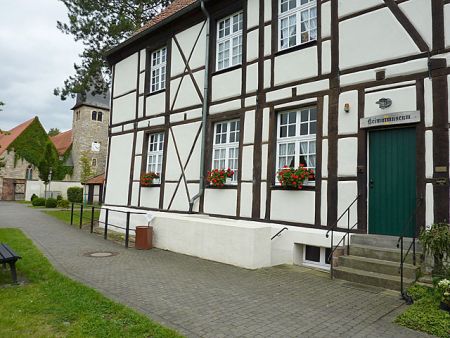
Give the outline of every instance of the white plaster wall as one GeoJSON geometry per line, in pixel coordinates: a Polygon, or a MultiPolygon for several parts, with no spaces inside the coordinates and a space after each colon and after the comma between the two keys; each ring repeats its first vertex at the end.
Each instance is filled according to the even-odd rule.
{"type": "Polygon", "coordinates": [[[169,131],[168,141],[167,139],[167,157],[166,164],[165,179],[171,181],[175,180],[177,182],[181,175],[181,169],[177,155],[176,149],[175,146],[172,135],[169,131]]]}
{"type": "Polygon", "coordinates": [[[170,58],[171,66],[170,64],[171,77],[182,74],[185,70],[186,66],[179,50],[174,40],[172,38],[171,43],[171,53],[170,58]]]}
{"type": "MultiPolygon", "coordinates": [[[[40,197],[44,197],[46,187],[43,181],[39,180],[27,180],[25,190],[25,200],[30,201],[33,194],[35,194],[40,197]]],[[[67,199],[67,189],[70,187],[83,187],[80,182],[62,181],[51,181],[50,188],[47,187],[47,191],[49,188],[51,192],[60,192],[64,199],[67,199]]]]}
{"type": "Polygon", "coordinates": [[[236,216],[237,193],[237,189],[205,189],[204,209],[205,213],[214,214],[226,215],[231,216],[236,216]]]}
{"type": "Polygon", "coordinates": [[[157,94],[148,96],[146,100],[146,116],[150,116],[160,114],[165,112],[165,106],[166,92],[162,92],[157,94]]]}
{"type": "MultiPolygon", "coordinates": [[[[176,37],[187,60],[190,58],[189,65],[191,69],[199,68],[205,64],[205,51],[206,31],[204,28],[204,21],[196,25],[191,27],[177,34],[176,37]],[[197,45],[194,47],[197,37],[198,39],[197,45]]],[[[180,67],[184,66],[184,62],[181,62],[181,65],[178,65],[177,72],[184,71],[180,67]]]]}
{"type": "Polygon", "coordinates": [[[200,176],[200,163],[201,141],[201,135],[200,135],[196,143],[190,159],[188,164],[185,170],[185,175],[187,180],[198,180],[200,176]]]}
{"type": "Polygon", "coordinates": [[[112,122],[113,124],[122,122],[127,121],[134,120],[136,115],[136,93],[132,93],[113,100],[113,107],[112,122]]]}
{"type": "Polygon", "coordinates": [[[213,76],[212,81],[212,101],[229,98],[235,96],[240,95],[241,91],[242,81],[242,69],[240,68],[235,70],[213,76]]]}
{"type": "Polygon", "coordinates": [[[244,146],[242,149],[242,164],[241,179],[244,180],[249,180],[249,181],[253,180],[253,155],[254,147],[252,146],[244,146]]]}
{"type": "Polygon", "coordinates": [[[141,49],[143,50],[140,50],[140,69],[138,70],[142,71],[145,71],[146,67],[146,54],[147,54],[145,49],[141,49]]]}
{"type": "MultiPolygon", "coordinates": [[[[181,85],[176,98],[174,97],[177,90],[178,86],[171,88],[171,94],[173,92],[175,93],[170,95],[172,96],[172,105],[175,109],[179,109],[192,106],[201,104],[202,102],[196,90],[193,82],[190,76],[186,76],[181,80],[181,85]]],[[[204,71],[198,73],[200,73],[204,74],[204,71]]],[[[200,85],[199,88],[203,88],[200,85]]]]}
{"type": "Polygon", "coordinates": [[[263,111],[263,116],[262,135],[262,142],[268,142],[269,138],[269,133],[270,115],[270,110],[267,108],[266,107],[263,111]]]}
{"type": "MultiPolygon", "coordinates": [[[[139,201],[139,197],[140,183],[138,182],[134,182],[132,183],[131,200],[131,205],[134,206],[138,206],[139,201]]],[[[97,198],[98,200],[98,197],[97,198]]]]}
{"type": "Polygon", "coordinates": [[[281,89],[275,90],[267,93],[266,96],[266,101],[269,102],[283,99],[292,97],[292,88],[283,88],[281,89]]]}
{"type": "Polygon", "coordinates": [[[178,149],[180,158],[183,166],[187,163],[187,160],[191,149],[194,144],[194,141],[200,127],[201,122],[196,122],[194,123],[184,124],[172,127],[173,134],[175,138],[177,147],[178,149]]]}
{"type": "MultiPolygon", "coordinates": [[[[338,218],[344,212],[355,199],[358,193],[357,186],[357,181],[350,181],[348,182],[338,182],[338,218]]],[[[357,207],[356,203],[350,208],[350,228],[357,222],[357,207]]],[[[338,227],[347,228],[348,224],[348,219],[346,215],[338,222],[338,227]]],[[[357,227],[354,228],[357,229],[357,227]]]]}
{"type": "Polygon", "coordinates": [[[181,181],[181,182],[176,193],[171,205],[170,210],[179,211],[188,211],[189,209],[189,200],[186,188],[184,181],[181,181]]]}
{"type": "Polygon", "coordinates": [[[426,224],[425,224],[427,228],[431,227],[431,226],[434,222],[434,201],[433,197],[434,189],[432,183],[427,183],[426,186],[426,194],[425,201],[426,199],[425,210],[426,224]]]}
{"type": "Polygon", "coordinates": [[[115,64],[114,82],[114,86],[113,91],[115,97],[123,94],[131,90],[137,89],[136,87],[138,71],[138,53],[136,53],[115,64]]]}
{"type": "Polygon", "coordinates": [[[134,180],[138,180],[140,179],[141,171],[142,160],[142,156],[136,156],[135,158],[134,171],[133,176],[134,180]]]}
{"type": "Polygon", "coordinates": [[[252,28],[258,25],[259,23],[259,0],[248,0],[247,3],[247,11],[248,15],[247,20],[247,29],[252,28]]]}
{"type": "Polygon", "coordinates": [[[376,77],[374,70],[367,70],[349,74],[347,74],[340,76],[340,82],[341,86],[345,86],[355,84],[373,81],[377,78],[376,77]]]}
{"type": "Polygon", "coordinates": [[[257,90],[258,86],[258,63],[253,63],[255,64],[252,64],[247,67],[246,82],[246,89],[247,93],[253,92],[257,90]]]}
{"type": "Polygon", "coordinates": [[[358,143],[356,137],[350,137],[346,138],[338,139],[338,176],[343,177],[356,176],[357,172],[357,157],[358,143]]]}
{"type": "Polygon", "coordinates": [[[164,194],[163,207],[164,209],[168,209],[169,208],[169,204],[173,196],[177,184],[175,183],[171,183],[165,182],[164,190],[165,188],[164,194]]]}
{"type": "Polygon", "coordinates": [[[260,207],[260,218],[263,219],[265,218],[266,210],[267,192],[267,182],[262,182],[261,185],[260,207]]]}
{"type": "Polygon", "coordinates": [[[325,226],[327,225],[328,207],[328,200],[327,191],[328,185],[327,187],[328,181],[326,180],[322,180],[321,185],[321,225],[325,226]]]}
{"type": "Polygon", "coordinates": [[[365,117],[367,117],[389,113],[407,111],[415,111],[417,107],[416,104],[416,88],[413,86],[407,87],[382,91],[366,94],[365,99],[365,107],[364,111],[365,117]],[[379,99],[384,97],[391,98],[392,100],[392,106],[386,109],[380,109],[376,103],[379,99]]]}
{"type": "MultiPolygon", "coordinates": [[[[246,144],[253,143],[254,141],[255,127],[255,111],[246,111],[245,114],[244,124],[243,131],[243,143],[246,144]]],[[[242,130],[242,125],[241,128],[242,130]]]]}
{"type": "Polygon", "coordinates": [[[323,135],[324,137],[328,136],[328,123],[329,105],[329,96],[327,95],[325,95],[323,99],[323,135]]]}
{"type": "Polygon", "coordinates": [[[432,16],[431,1],[415,0],[409,0],[409,1],[399,4],[400,8],[407,17],[411,23],[413,23],[415,27],[419,33],[426,42],[431,49],[432,45],[432,16]]]}
{"type": "Polygon", "coordinates": [[[271,85],[272,76],[271,75],[271,60],[265,60],[264,63],[264,88],[269,88],[271,85]]]}
{"type": "Polygon", "coordinates": [[[250,32],[247,34],[247,61],[251,61],[256,59],[258,58],[259,42],[259,30],[255,30],[250,32]]]}
{"type": "Polygon", "coordinates": [[[275,85],[296,81],[312,77],[317,75],[317,47],[313,46],[313,47],[308,48],[278,56],[275,59],[275,85]]]}
{"type": "Polygon", "coordinates": [[[351,14],[379,5],[384,3],[384,1],[382,0],[363,0],[365,1],[357,0],[338,0],[338,11],[339,17],[345,16],[351,14]]]}
{"type": "Polygon", "coordinates": [[[287,221],[308,224],[314,224],[315,214],[315,191],[306,191],[302,190],[298,191],[286,190],[272,190],[271,207],[271,219],[275,221],[287,221]]]}
{"type": "Polygon", "coordinates": [[[392,59],[419,53],[420,51],[412,39],[390,11],[388,8],[382,9],[359,16],[350,20],[345,20],[339,24],[339,46],[340,66],[341,70],[353,67],[392,59]]]}
{"type": "Polygon", "coordinates": [[[425,130],[425,172],[426,178],[433,178],[433,133],[431,130],[427,130],[426,132],[425,130]]]}
{"type": "Polygon", "coordinates": [[[128,197],[128,189],[131,161],[132,144],[133,140],[133,134],[126,134],[124,135],[111,137],[111,145],[110,158],[108,170],[108,179],[106,187],[106,196],[105,203],[115,205],[126,205],[128,197]]]}
{"type": "MultiPolygon", "coordinates": [[[[272,0],[264,0],[264,21],[266,22],[272,19],[272,0]]],[[[256,0],[252,0],[254,1],[256,0]]]]}
{"type": "Polygon", "coordinates": [[[144,115],[144,96],[142,96],[138,98],[138,118],[142,118],[144,115]]]}
{"type": "MultiPolygon", "coordinates": [[[[424,72],[428,71],[428,58],[421,58],[423,59],[413,60],[406,62],[385,67],[386,78],[390,78],[392,77],[412,74],[420,72],[424,72]]],[[[372,71],[375,73],[378,69],[372,71]]]]}
{"type": "Polygon", "coordinates": [[[323,139],[322,144],[322,176],[323,178],[327,178],[328,176],[328,139],[323,139]]]}
{"type": "Polygon", "coordinates": [[[445,43],[446,47],[449,47],[450,45],[450,4],[446,4],[444,7],[444,14],[445,32],[445,43]]]}
{"type": "Polygon", "coordinates": [[[270,25],[264,27],[264,55],[266,56],[271,55],[272,51],[272,45],[271,47],[272,41],[272,26],[270,25]]]}
{"type": "Polygon", "coordinates": [[[327,74],[331,72],[331,41],[327,41],[329,40],[322,42],[322,74],[327,74]]]}
{"type": "Polygon", "coordinates": [[[313,81],[297,86],[297,95],[302,95],[318,91],[322,91],[330,89],[329,88],[329,82],[328,78],[323,80],[313,81]]]}
{"type": "Polygon", "coordinates": [[[432,127],[433,123],[433,102],[432,83],[431,79],[425,77],[424,82],[424,91],[425,115],[425,126],[428,127],[432,127]]]}
{"type": "Polygon", "coordinates": [[[321,26],[322,38],[328,37],[331,36],[331,2],[328,2],[321,5],[321,26]]]}
{"type": "Polygon", "coordinates": [[[139,94],[143,94],[145,89],[145,74],[146,76],[145,72],[139,74],[139,94]]]}
{"type": "Polygon", "coordinates": [[[261,166],[261,178],[262,180],[266,180],[267,178],[267,171],[268,161],[269,155],[268,144],[263,144],[261,149],[262,153],[261,166]]]}
{"type": "Polygon", "coordinates": [[[228,102],[212,105],[210,107],[209,112],[211,115],[229,111],[236,110],[241,108],[242,104],[240,99],[236,99],[238,100],[226,101],[228,102]]]}
{"type": "Polygon", "coordinates": [[[253,190],[253,184],[244,182],[241,185],[240,209],[240,216],[242,217],[246,217],[250,218],[252,215],[252,205],[253,193],[252,188],[253,190]]]}
{"type": "Polygon", "coordinates": [[[160,187],[142,187],[141,190],[141,195],[140,204],[142,207],[149,208],[158,208],[159,206],[160,191],[160,187]]]}
{"type": "Polygon", "coordinates": [[[341,135],[350,134],[354,134],[358,132],[358,126],[359,122],[358,115],[358,91],[354,90],[356,91],[345,92],[341,94],[339,98],[338,115],[338,133],[341,135]],[[344,111],[344,106],[347,102],[350,106],[350,110],[348,113],[344,111]]]}

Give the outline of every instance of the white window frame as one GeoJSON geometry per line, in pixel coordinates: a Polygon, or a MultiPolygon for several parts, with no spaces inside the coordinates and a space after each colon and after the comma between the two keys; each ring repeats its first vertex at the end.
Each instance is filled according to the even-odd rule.
{"type": "Polygon", "coordinates": [[[164,132],[160,132],[156,133],[148,134],[147,164],[146,162],[146,172],[153,172],[159,174],[161,177],[164,154],[164,143],[165,139],[164,132]]]}
{"type": "Polygon", "coordinates": [[[303,244],[303,258],[302,256],[303,261],[303,265],[328,270],[330,269],[330,264],[326,264],[326,250],[327,248],[314,245],[305,244],[304,246],[303,244]],[[307,260],[306,257],[306,245],[311,246],[320,247],[320,260],[319,262],[307,260]]]}
{"type": "Polygon", "coordinates": [[[280,51],[304,44],[313,41],[317,40],[317,7],[316,0],[278,0],[278,47],[280,51]],[[306,13],[308,14],[307,20],[302,20],[302,14],[306,13]],[[290,44],[290,38],[294,36],[295,34],[295,43],[290,44]],[[283,37],[283,31],[289,36],[283,37]],[[302,42],[302,36],[308,37],[302,42]],[[287,40],[287,44],[283,45],[283,40],[287,40]],[[296,33],[291,35],[291,28],[293,29],[292,33],[296,33]],[[286,9],[284,13],[282,9],[286,9]],[[292,8],[291,5],[295,5],[292,8]]]}
{"type": "Polygon", "coordinates": [[[97,167],[97,159],[96,158],[92,158],[91,165],[93,167],[97,167]]]}
{"type": "Polygon", "coordinates": [[[218,71],[242,64],[243,46],[243,11],[239,11],[218,21],[217,26],[216,60],[216,70],[218,71]],[[224,28],[221,28],[222,24],[224,28]],[[229,26],[227,27],[227,22],[229,26]]]}
{"type": "Polygon", "coordinates": [[[150,93],[159,92],[157,91],[165,90],[166,86],[166,77],[167,55],[167,47],[163,47],[157,50],[156,50],[151,53],[150,81],[150,93]]]}
{"type": "Polygon", "coordinates": [[[235,172],[229,184],[236,185],[238,181],[239,150],[240,138],[240,119],[232,119],[234,120],[221,121],[214,124],[213,148],[212,153],[212,160],[211,169],[223,169],[225,170],[229,168],[235,172]],[[226,165],[224,166],[220,165],[222,161],[226,165]],[[220,134],[218,131],[218,127],[220,124],[220,134]],[[231,130],[234,124],[234,131],[231,130]],[[226,130],[224,132],[224,126],[226,126],[226,130]],[[220,140],[220,142],[216,141],[220,140]]]}
{"type": "MultiPolygon", "coordinates": [[[[278,113],[277,118],[277,127],[276,158],[276,173],[286,165],[291,166],[287,163],[280,163],[280,157],[294,157],[294,161],[293,168],[296,168],[300,165],[301,145],[307,143],[308,150],[302,155],[306,156],[306,163],[305,168],[315,170],[317,166],[317,116],[318,112],[316,106],[312,106],[294,110],[289,110],[278,113]],[[288,115],[287,124],[282,124],[282,115],[288,115]],[[308,118],[306,121],[302,121],[302,114],[308,113],[308,118]],[[294,144],[294,154],[288,154],[289,146],[292,150],[292,144],[294,144]],[[314,156],[314,166],[311,165],[310,160],[310,156],[314,156]],[[282,136],[282,128],[286,128],[286,136],[282,136]],[[304,130],[307,128],[308,133],[302,135],[300,130],[304,130]],[[295,113],[295,123],[289,118],[295,113]],[[281,150],[282,146],[285,150],[285,154],[281,154],[281,150]],[[310,129],[314,129],[315,125],[315,129],[312,134],[310,129]],[[315,111],[315,119],[310,117],[313,116],[315,111]]],[[[315,181],[311,180],[306,185],[315,185],[315,181]]],[[[279,185],[278,179],[276,177],[275,180],[276,184],[279,185]]]]}

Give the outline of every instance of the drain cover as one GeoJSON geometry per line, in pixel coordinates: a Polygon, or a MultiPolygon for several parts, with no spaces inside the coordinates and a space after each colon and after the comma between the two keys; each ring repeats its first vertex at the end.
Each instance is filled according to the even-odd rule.
{"type": "Polygon", "coordinates": [[[119,253],[113,252],[90,252],[83,254],[88,257],[101,258],[114,256],[118,254],[119,253]]]}

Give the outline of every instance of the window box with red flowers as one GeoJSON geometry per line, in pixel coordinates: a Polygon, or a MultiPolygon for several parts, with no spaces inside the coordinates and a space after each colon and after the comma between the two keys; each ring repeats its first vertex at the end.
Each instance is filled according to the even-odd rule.
{"type": "Polygon", "coordinates": [[[299,168],[295,168],[286,166],[281,169],[277,172],[277,178],[281,186],[286,189],[301,190],[308,181],[310,179],[314,179],[314,170],[305,168],[303,164],[300,164],[299,168]]]}
{"type": "Polygon", "coordinates": [[[220,188],[225,186],[226,185],[230,185],[232,184],[232,180],[234,173],[234,171],[229,168],[227,169],[213,169],[212,171],[208,171],[207,180],[208,181],[210,186],[220,188]]]}
{"type": "Polygon", "coordinates": [[[142,187],[149,187],[153,185],[160,184],[160,177],[158,173],[152,172],[147,172],[149,173],[144,173],[141,175],[140,182],[142,187]]]}

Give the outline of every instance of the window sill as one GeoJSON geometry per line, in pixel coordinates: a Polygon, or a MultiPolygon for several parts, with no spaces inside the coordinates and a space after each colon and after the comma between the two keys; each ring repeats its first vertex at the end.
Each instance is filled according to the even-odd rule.
{"type": "Polygon", "coordinates": [[[159,94],[165,92],[166,89],[162,89],[154,92],[149,92],[146,94],[146,98],[147,97],[159,94]]]}
{"type": "Polygon", "coordinates": [[[294,188],[286,187],[279,185],[272,185],[271,188],[271,190],[277,190],[294,191],[315,191],[316,189],[317,188],[313,185],[303,186],[302,189],[298,189],[294,188]]]}
{"type": "Polygon", "coordinates": [[[238,65],[233,66],[216,71],[211,74],[213,76],[218,75],[235,70],[242,68],[242,64],[238,64],[238,65]]]}
{"type": "Polygon", "coordinates": [[[281,50],[277,51],[275,54],[275,56],[283,55],[288,53],[304,49],[317,45],[317,40],[313,40],[306,43],[305,43],[295,46],[281,50]]]}
{"type": "Polygon", "coordinates": [[[159,187],[162,185],[160,183],[156,184],[144,185],[146,186],[142,185],[139,186],[142,188],[150,188],[155,187],[159,187]]]}
{"type": "Polygon", "coordinates": [[[236,184],[227,184],[229,185],[225,185],[221,187],[209,185],[204,188],[208,189],[237,189],[238,185],[236,184]]]}

